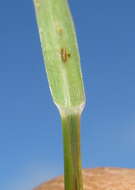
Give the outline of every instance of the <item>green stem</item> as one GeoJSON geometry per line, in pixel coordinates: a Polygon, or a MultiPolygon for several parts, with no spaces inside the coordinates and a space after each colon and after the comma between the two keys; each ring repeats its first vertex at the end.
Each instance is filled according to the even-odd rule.
{"type": "Polygon", "coordinates": [[[81,164],[80,153],[80,115],[76,113],[72,113],[62,117],[62,123],[64,142],[64,174],[65,190],[81,190],[83,189],[82,184],[81,164]]]}

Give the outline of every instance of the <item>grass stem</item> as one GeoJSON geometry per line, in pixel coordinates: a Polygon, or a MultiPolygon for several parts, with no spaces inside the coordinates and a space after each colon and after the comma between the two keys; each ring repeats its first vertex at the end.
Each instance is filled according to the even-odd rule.
{"type": "Polygon", "coordinates": [[[80,153],[80,115],[76,113],[72,113],[62,118],[62,124],[64,143],[64,176],[65,186],[65,190],[81,190],[83,189],[82,184],[81,164],[80,153]]]}

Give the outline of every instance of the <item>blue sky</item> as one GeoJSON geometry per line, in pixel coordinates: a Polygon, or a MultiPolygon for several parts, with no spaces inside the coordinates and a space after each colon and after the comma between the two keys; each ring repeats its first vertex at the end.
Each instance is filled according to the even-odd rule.
{"type": "MultiPolygon", "coordinates": [[[[0,189],[5,190],[30,190],[34,186],[46,180],[63,173],[63,154],[62,143],[61,124],[58,112],[52,102],[45,73],[41,51],[33,7],[32,0],[25,0],[21,1],[15,0],[10,1],[2,1],[0,7],[0,153],[0,189]]],[[[81,138],[83,167],[114,166],[135,168],[135,153],[134,149],[135,145],[135,2],[123,0],[106,1],[96,0],[74,1],[70,0],[70,4],[75,22],[80,50],[82,67],[84,79],[87,101],[86,107],[82,117],[81,138]]]]}

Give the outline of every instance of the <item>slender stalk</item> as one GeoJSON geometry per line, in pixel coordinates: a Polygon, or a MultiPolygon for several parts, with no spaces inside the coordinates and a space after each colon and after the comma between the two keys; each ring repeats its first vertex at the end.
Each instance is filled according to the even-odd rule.
{"type": "Polygon", "coordinates": [[[63,136],[64,140],[63,139],[64,145],[64,176],[65,186],[65,190],[81,190],[83,189],[82,184],[81,164],[80,153],[80,114],[75,113],[71,113],[71,114],[64,116],[62,119],[63,136]]]}

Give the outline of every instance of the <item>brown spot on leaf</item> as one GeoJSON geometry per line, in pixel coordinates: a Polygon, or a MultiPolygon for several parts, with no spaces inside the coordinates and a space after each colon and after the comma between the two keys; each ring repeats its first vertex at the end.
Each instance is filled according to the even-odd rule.
{"type": "Polygon", "coordinates": [[[61,36],[63,35],[63,29],[57,25],[56,28],[56,30],[60,37],[61,36]]]}
{"type": "Polygon", "coordinates": [[[40,7],[40,0],[35,0],[36,7],[39,9],[40,7]]]}
{"type": "Polygon", "coordinates": [[[71,56],[71,54],[67,52],[67,49],[65,48],[61,48],[60,55],[61,53],[61,59],[65,64],[71,56]]]}
{"type": "Polygon", "coordinates": [[[58,31],[60,36],[61,35],[63,34],[63,29],[60,28],[58,31]]]}

